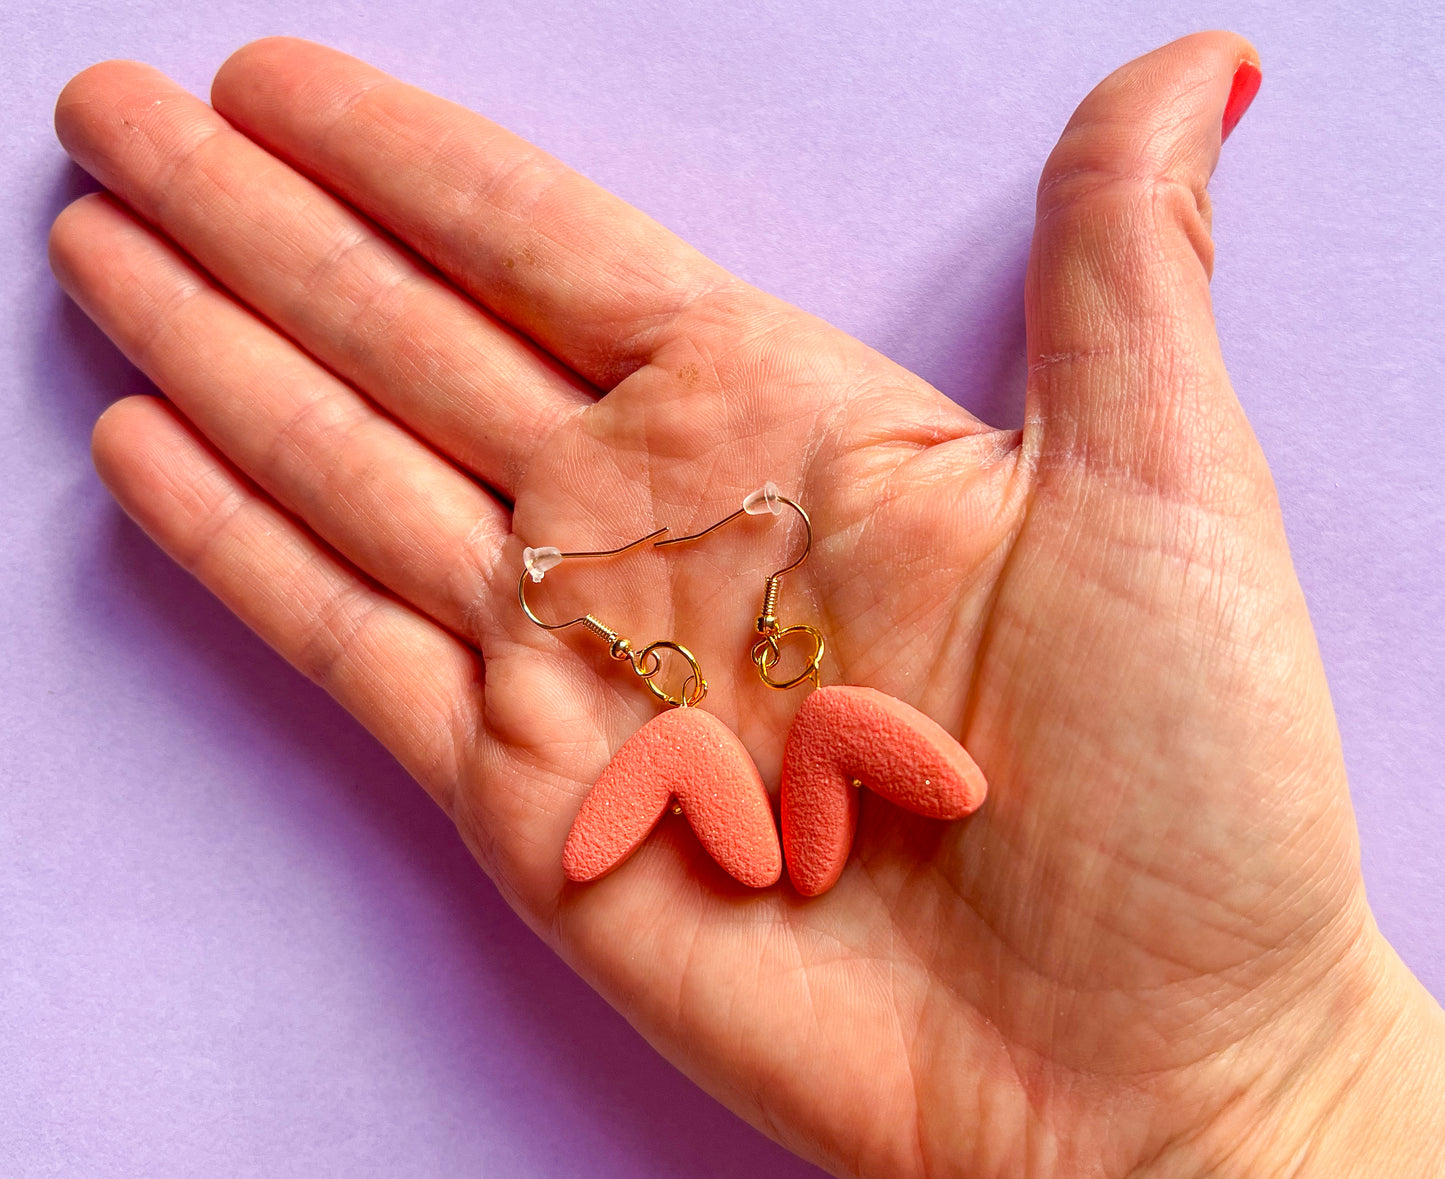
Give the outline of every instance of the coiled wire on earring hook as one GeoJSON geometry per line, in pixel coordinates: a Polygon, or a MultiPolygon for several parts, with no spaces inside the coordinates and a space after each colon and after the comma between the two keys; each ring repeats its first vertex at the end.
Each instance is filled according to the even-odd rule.
{"type": "Polygon", "coordinates": [[[535,613],[527,599],[526,590],[528,581],[541,582],[548,571],[566,559],[604,558],[619,555],[654,540],[668,530],[665,526],[641,538],[609,550],[563,552],[552,546],[523,549],[524,567],[518,583],[518,600],[528,619],[542,629],[553,631],[580,625],[607,644],[610,658],[629,663],[632,671],[659,701],[673,707],[693,707],[700,703],[708,690],[697,659],[688,648],[671,640],[658,640],[636,651],[631,641],[590,613],[560,622],[547,623],[535,613]],[[656,678],[662,667],[661,651],[672,651],[688,664],[689,674],[676,694],[669,692],[656,678]]]}
{"type": "Polygon", "coordinates": [[[751,649],[751,657],[763,682],[769,687],[778,690],[787,690],[809,681],[817,688],[826,643],[822,632],[808,624],[780,625],[776,613],[783,576],[799,567],[810,555],[813,544],[813,527],[807,512],[794,500],[780,493],[775,484],[768,482],[747,496],[740,508],[697,533],[654,542],[654,547],[661,548],[700,540],[744,515],[780,514],[784,504],[796,512],[805,527],[805,543],[802,552],[791,562],[768,576],[760,609],[754,627],[761,637],[751,649]],[[802,671],[787,680],[774,679],[773,672],[782,656],[782,644],[793,634],[810,642],[811,648],[802,671]]]}

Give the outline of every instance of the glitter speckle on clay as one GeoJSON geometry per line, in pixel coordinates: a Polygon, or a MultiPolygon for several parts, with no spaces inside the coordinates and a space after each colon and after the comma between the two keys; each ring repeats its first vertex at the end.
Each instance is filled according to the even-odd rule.
{"type": "Polygon", "coordinates": [[[831,686],[815,690],[802,705],[789,731],[782,772],[782,840],[790,877],[799,892],[812,897],[830,889],[841,874],[853,842],[859,805],[857,787],[863,785],[902,808],[928,817],[947,820],[961,818],[976,809],[986,796],[986,785],[981,771],[963,747],[931,718],[887,694],[860,686],[831,686]]]}

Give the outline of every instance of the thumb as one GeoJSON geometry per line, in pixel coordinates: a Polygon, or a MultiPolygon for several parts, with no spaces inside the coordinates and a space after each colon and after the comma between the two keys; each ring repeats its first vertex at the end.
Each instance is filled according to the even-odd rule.
{"type": "Polygon", "coordinates": [[[1167,493],[1195,496],[1226,454],[1257,451],[1228,381],[1217,341],[1209,294],[1213,259],[1207,186],[1225,136],[1252,99],[1261,79],[1257,55],[1248,42],[1232,33],[1210,32],[1185,37],[1123,66],[1099,84],[1077,109],[1045,165],[1038,191],[1036,225],[1026,283],[1029,427],[1037,432],[1041,465],[1083,462],[1099,472],[1125,474],[1167,493]],[[1231,447],[1241,429],[1249,444],[1231,447]]]}

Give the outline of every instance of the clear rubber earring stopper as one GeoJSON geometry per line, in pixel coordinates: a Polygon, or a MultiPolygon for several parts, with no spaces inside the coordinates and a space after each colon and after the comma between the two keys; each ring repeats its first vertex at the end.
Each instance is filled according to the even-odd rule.
{"type": "Polygon", "coordinates": [[[536,548],[524,547],[523,560],[525,569],[534,582],[541,582],[547,572],[563,561],[563,555],[559,549],[554,546],[544,546],[536,548]]]}
{"type": "Polygon", "coordinates": [[[742,504],[743,511],[750,515],[760,515],[766,513],[778,515],[782,512],[779,489],[775,483],[769,481],[745,497],[742,504]]]}

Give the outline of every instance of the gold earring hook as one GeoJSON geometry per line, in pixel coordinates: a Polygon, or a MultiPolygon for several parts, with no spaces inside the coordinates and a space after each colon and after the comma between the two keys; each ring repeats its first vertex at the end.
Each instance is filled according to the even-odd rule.
{"type": "Polygon", "coordinates": [[[563,552],[551,546],[524,549],[524,567],[518,583],[518,599],[522,609],[530,621],[545,630],[554,631],[580,625],[607,643],[610,657],[620,662],[628,662],[633,672],[659,701],[674,707],[693,707],[705,697],[707,686],[696,657],[685,646],[670,640],[658,640],[635,652],[630,641],[589,613],[563,622],[547,623],[535,613],[527,600],[526,589],[529,578],[533,583],[542,581],[548,571],[564,560],[612,557],[625,553],[655,539],[668,530],[665,526],[641,538],[609,550],[563,552]],[[681,656],[688,664],[689,674],[677,695],[670,694],[655,678],[662,665],[659,650],[669,650],[681,656]]]}
{"type": "Polygon", "coordinates": [[[809,623],[780,627],[776,612],[783,576],[798,568],[810,555],[813,544],[813,529],[809,515],[796,501],[780,493],[771,482],[746,497],[739,509],[697,533],[655,542],[654,547],[663,547],[697,541],[744,515],[780,514],[780,505],[786,505],[799,515],[805,529],[805,544],[801,553],[791,562],[767,577],[760,613],[755,620],[755,629],[761,637],[751,650],[751,656],[764,684],[778,690],[786,690],[810,680],[817,688],[825,645],[824,635],[809,623]],[[781,642],[794,633],[811,640],[812,649],[802,672],[786,680],[773,679],[772,670],[781,658],[781,642]]]}

